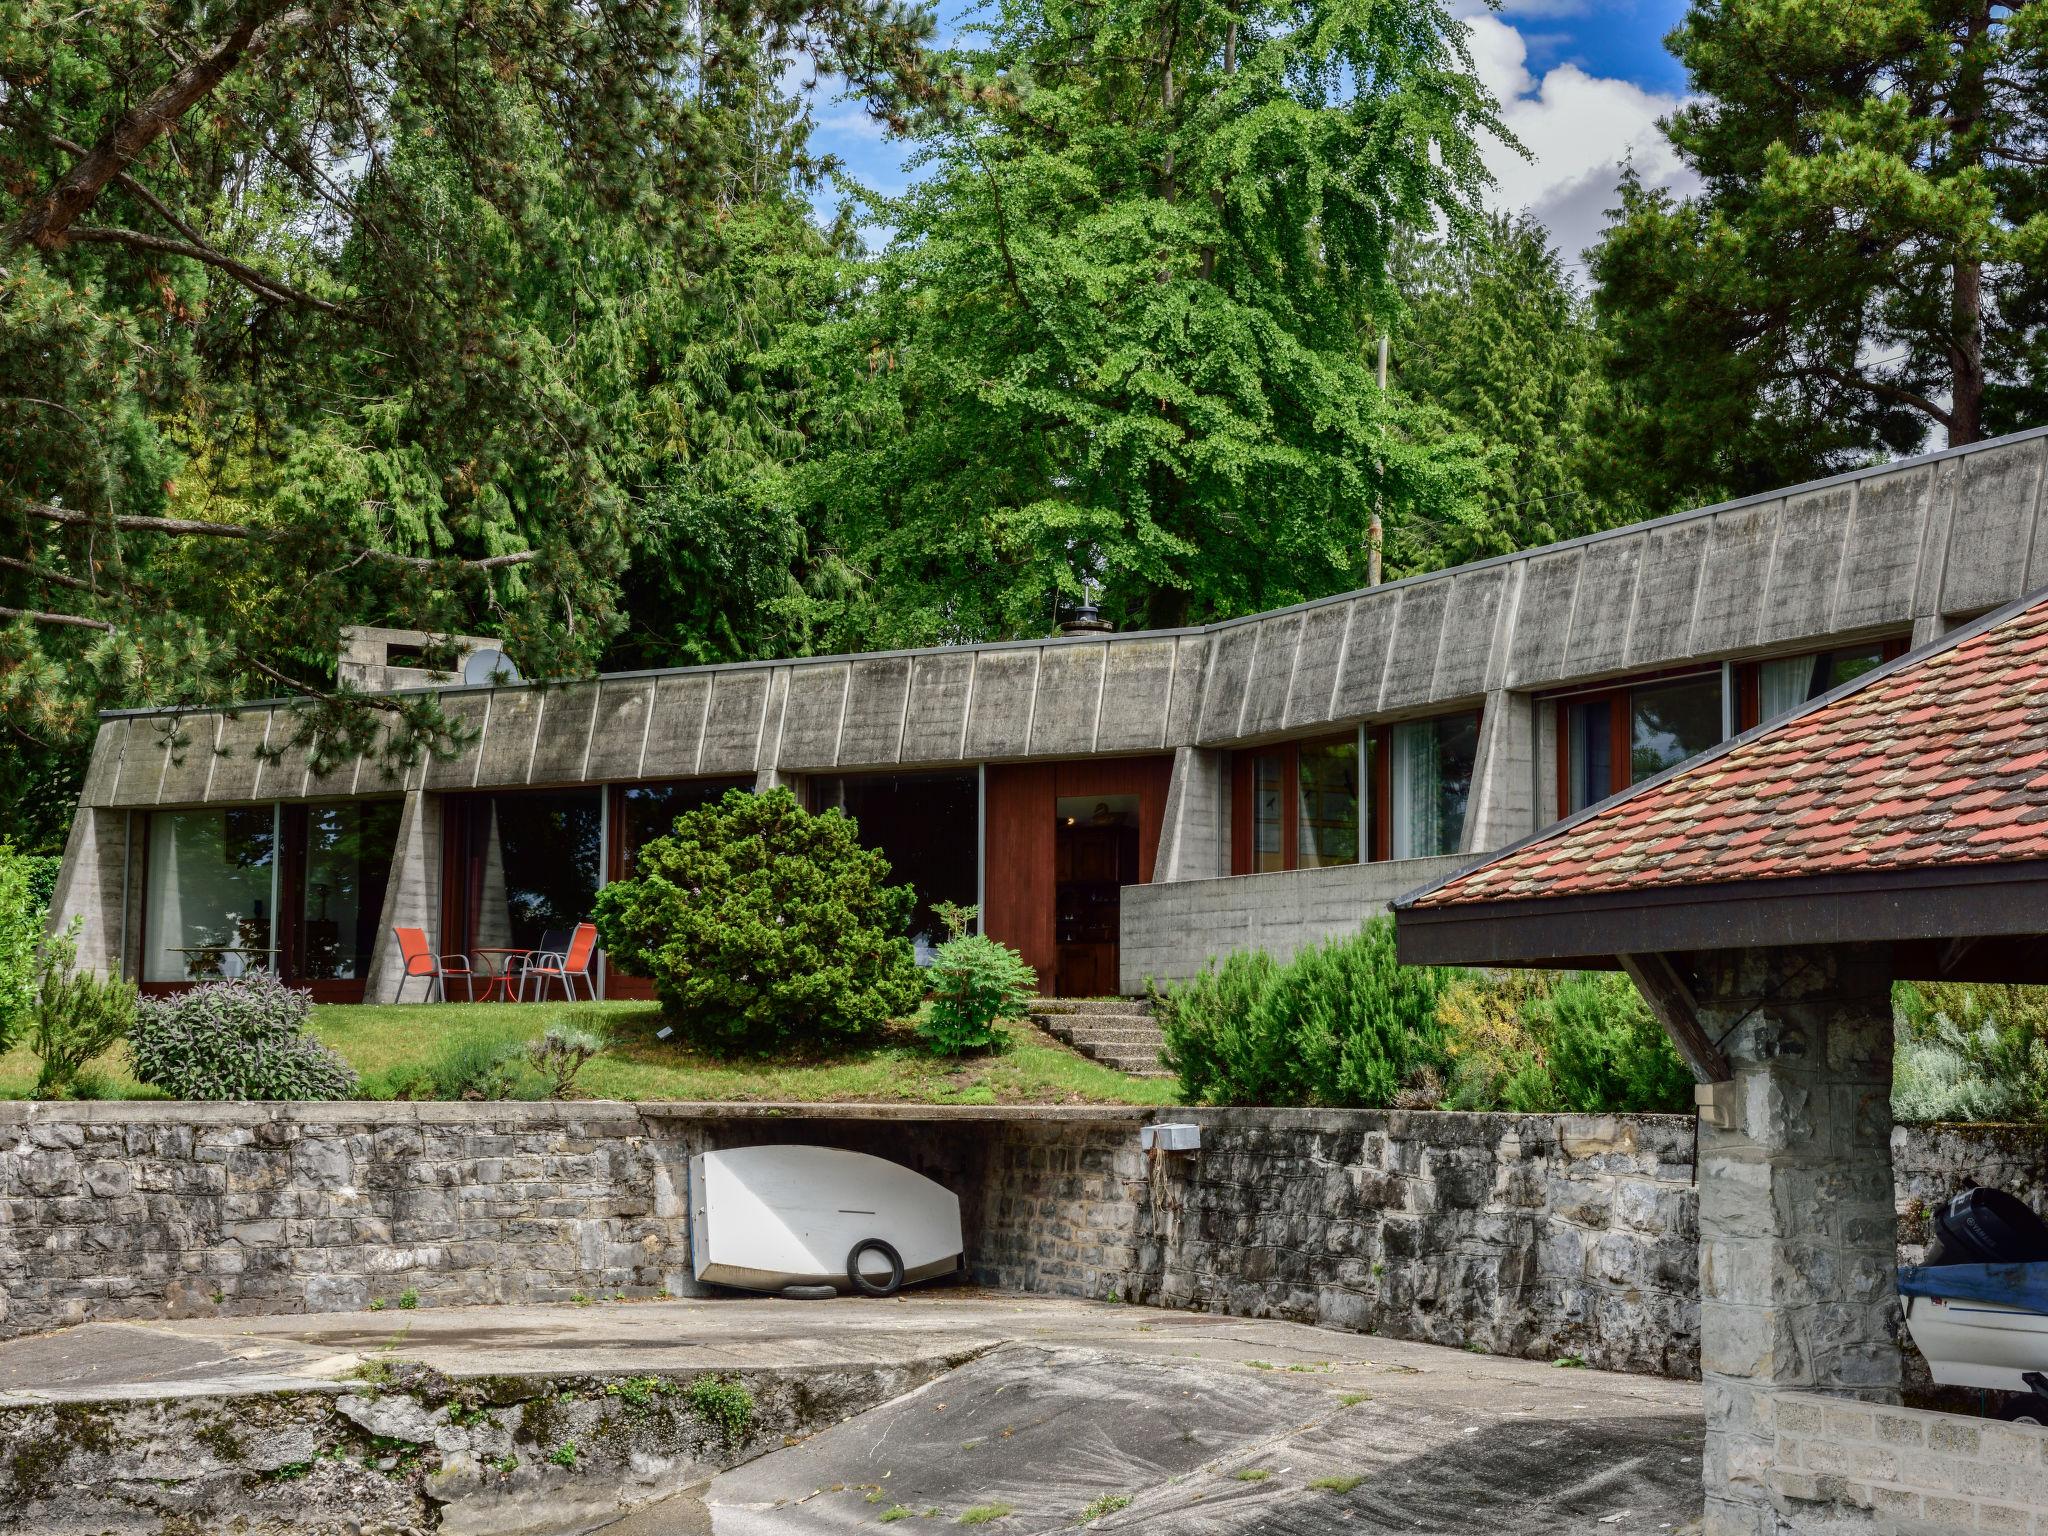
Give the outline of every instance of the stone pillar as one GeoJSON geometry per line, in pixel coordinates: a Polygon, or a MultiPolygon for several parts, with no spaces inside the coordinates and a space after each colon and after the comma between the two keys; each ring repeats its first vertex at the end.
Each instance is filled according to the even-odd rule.
{"type": "Polygon", "coordinates": [[[1152,883],[1214,878],[1229,875],[1230,755],[1221,751],[1183,746],[1175,750],[1152,883]]]}
{"type": "Polygon", "coordinates": [[[1702,1123],[1699,1156],[1702,1372],[1706,1421],[1704,1536],[1776,1536],[1787,1530],[1769,1478],[1775,1392],[1814,1391],[1882,1402],[1899,1401],[1900,1379],[1890,1101],[1893,1035],[1888,954],[1882,945],[1715,952],[1700,961],[1699,1020],[1708,1037],[1721,1041],[1735,1071],[1726,1126],[1702,1123]]]}

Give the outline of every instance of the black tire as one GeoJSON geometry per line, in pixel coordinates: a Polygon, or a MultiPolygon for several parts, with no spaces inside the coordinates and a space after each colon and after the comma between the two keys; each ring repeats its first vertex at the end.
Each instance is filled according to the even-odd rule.
{"type": "Polygon", "coordinates": [[[878,1238],[868,1238],[857,1243],[849,1253],[847,1263],[847,1278],[858,1293],[873,1297],[886,1297],[895,1294],[904,1282],[904,1267],[900,1254],[891,1244],[878,1238]],[[890,1264],[890,1273],[886,1281],[878,1282],[865,1275],[860,1266],[861,1255],[871,1250],[881,1254],[890,1264]]]}
{"type": "Polygon", "coordinates": [[[2048,1427],[2048,1398],[2037,1393],[2014,1395],[2001,1405],[1996,1416],[2002,1421],[2048,1427]]]}

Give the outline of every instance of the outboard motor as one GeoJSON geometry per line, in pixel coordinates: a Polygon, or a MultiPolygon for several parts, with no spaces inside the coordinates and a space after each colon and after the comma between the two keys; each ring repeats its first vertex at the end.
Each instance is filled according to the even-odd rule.
{"type": "Polygon", "coordinates": [[[1934,1239],[1929,1247],[1926,1262],[1929,1267],[1965,1264],[2008,1264],[2048,1262],[2048,1224],[2020,1200],[2001,1190],[1975,1187],[1957,1194],[1933,1212],[1934,1239]]]}

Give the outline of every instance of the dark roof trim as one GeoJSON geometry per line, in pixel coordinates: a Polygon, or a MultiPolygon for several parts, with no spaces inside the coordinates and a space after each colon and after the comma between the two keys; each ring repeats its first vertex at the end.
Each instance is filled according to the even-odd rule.
{"type": "MultiPolygon", "coordinates": [[[[1484,867],[1506,859],[1530,847],[1561,836],[1613,808],[1683,776],[1695,773],[1744,745],[1969,640],[2048,600],[2048,587],[2043,587],[1963,624],[1920,647],[1907,652],[1787,712],[1762,723],[1664,771],[1493,852],[1480,855],[1438,879],[1405,892],[1390,904],[1397,913],[1420,915],[1446,909],[1413,907],[1422,897],[1484,867]]],[[[1485,897],[1465,905],[1497,913],[1549,901],[1592,900],[1588,898],[1533,898],[1513,903],[1485,897]]],[[[1653,893],[1637,889],[1614,895],[1640,900],[1653,893]]],[[[1685,891],[1714,890],[1712,882],[1676,888],[1685,891]]]]}
{"type": "Polygon", "coordinates": [[[1554,965],[1598,961],[1621,954],[1800,945],[1986,938],[2041,934],[2048,924],[2048,861],[1938,865],[1767,881],[1735,882],[1402,910],[1397,917],[1398,958],[1412,964],[1554,965]]]}

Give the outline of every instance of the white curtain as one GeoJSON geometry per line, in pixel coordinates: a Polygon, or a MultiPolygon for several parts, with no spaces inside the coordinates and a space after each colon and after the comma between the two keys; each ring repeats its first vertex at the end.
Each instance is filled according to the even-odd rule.
{"type": "Polygon", "coordinates": [[[1444,851],[1442,764],[1435,721],[1397,725],[1391,732],[1392,816],[1390,853],[1393,859],[1433,856],[1444,851]]]}
{"type": "Polygon", "coordinates": [[[1807,702],[1812,684],[1816,661],[1811,655],[1765,661],[1760,670],[1760,720],[1769,721],[1807,702]]]}
{"type": "MultiPolygon", "coordinates": [[[[142,979],[151,982],[180,982],[190,979],[195,960],[208,974],[239,975],[244,969],[266,967],[269,957],[249,950],[273,945],[275,807],[270,809],[272,836],[258,847],[241,847],[231,835],[229,813],[221,811],[155,812],[150,819],[146,897],[149,912],[142,979]],[[221,947],[216,954],[185,954],[209,945],[221,947]]],[[[248,813],[237,813],[237,820],[248,821],[248,813]]]]}

